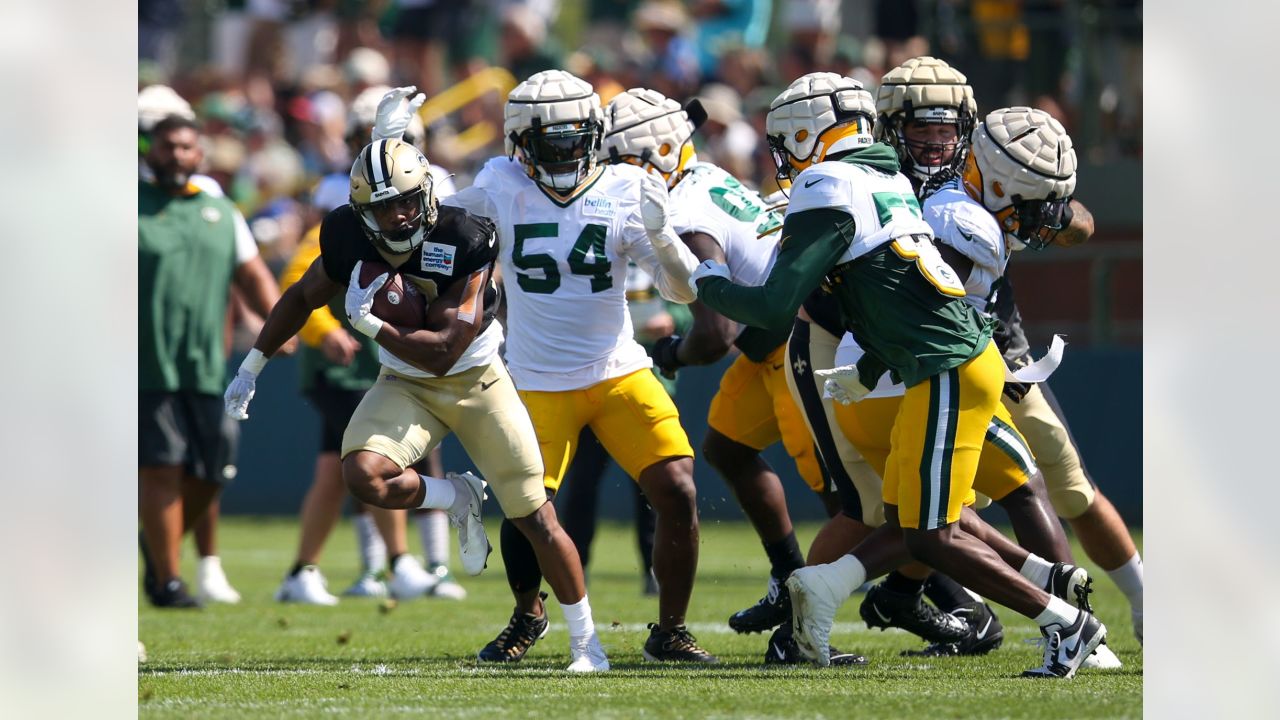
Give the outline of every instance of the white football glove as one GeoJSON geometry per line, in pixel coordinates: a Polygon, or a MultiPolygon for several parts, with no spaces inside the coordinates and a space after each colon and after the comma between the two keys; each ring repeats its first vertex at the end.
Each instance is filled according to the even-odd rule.
{"type": "Polygon", "coordinates": [[[255,348],[250,350],[224,394],[224,409],[227,415],[238,420],[248,419],[247,408],[255,393],[256,383],[256,378],[267,362],[266,356],[255,348]]]}
{"type": "Polygon", "coordinates": [[[723,278],[727,280],[732,281],[730,270],[727,265],[714,260],[708,259],[699,264],[691,274],[689,281],[689,285],[695,295],[698,293],[698,279],[713,276],[723,278]]]}
{"type": "Polygon", "coordinates": [[[666,236],[664,231],[668,225],[667,209],[668,191],[666,184],[658,175],[652,172],[647,172],[641,184],[641,217],[643,225],[652,243],[656,246],[665,246],[671,244],[672,239],[666,236]]]}
{"type": "Polygon", "coordinates": [[[814,370],[814,376],[824,380],[825,396],[846,405],[859,401],[872,391],[861,383],[856,365],[846,365],[826,370],[814,370]]]}
{"type": "Polygon", "coordinates": [[[390,274],[384,273],[375,278],[367,287],[361,287],[359,283],[363,261],[358,261],[353,269],[345,299],[345,309],[349,321],[356,330],[371,338],[375,337],[384,324],[382,320],[371,314],[375,295],[388,280],[390,274]]]}
{"type": "Polygon", "coordinates": [[[372,140],[389,139],[400,139],[408,128],[412,117],[425,102],[425,95],[421,93],[414,95],[417,86],[405,86],[392,89],[380,100],[376,111],[375,122],[372,132],[372,140]]]}

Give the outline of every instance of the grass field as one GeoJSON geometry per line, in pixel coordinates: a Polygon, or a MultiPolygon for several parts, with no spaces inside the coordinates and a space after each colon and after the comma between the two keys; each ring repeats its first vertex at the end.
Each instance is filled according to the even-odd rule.
{"type": "MultiPolygon", "coordinates": [[[[315,717],[622,718],[912,717],[1113,718],[1142,716],[1142,652],[1132,633],[1127,602],[1096,567],[1094,606],[1110,631],[1110,645],[1126,666],[1114,671],[1083,671],[1071,682],[1024,680],[1017,674],[1041,662],[1033,623],[1000,609],[1006,632],[1005,646],[985,658],[907,659],[897,652],[922,645],[906,633],[868,631],[856,615],[861,595],[855,595],[838,614],[833,644],[868,655],[869,666],[848,668],[763,667],[766,635],[735,636],[724,622],[731,613],[754,602],[764,590],[768,563],[750,527],[743,523],[704,523],[700,567],[688,623],[702,645],[722,659],[722,665],[700,668],[660,666],[642,661],[645,623],[656,619],[656,599],[642,597],[633,536],[628,526],[604,525],[597,537],[589,578],[591,603],[615,672],[600,676],[570,677],[561,671],[568,662],[567,638],[558,605],[550,604],[552,630],[517,667],[478,667],[473,655],[505,625],[512,604],[497,551],[482,577],[461,579],[471,596],[465,601],[417,600],[384,612],[377,601],[346,599],[336,608],[284,606],[270,599],[296,548],[296,526],[293,520],[224,519],[221,539],[223,563],[244,600],[239,606],[214,606],[202,612],[159,611],[140,603],[139,632],[149,658],[138,666],[139,716],[144,718],[251,717],[292,718],[315,717]]],[[[344,522],[331,540],[323,565],[334,593],[340,592],[357,574],[353,534],[344,522]]],[[[797,530],[804,548],[817,528],[806,524],[797,530]]],[[[194,561],[184,557],[184,576],[194,579],[194,561]]]]}

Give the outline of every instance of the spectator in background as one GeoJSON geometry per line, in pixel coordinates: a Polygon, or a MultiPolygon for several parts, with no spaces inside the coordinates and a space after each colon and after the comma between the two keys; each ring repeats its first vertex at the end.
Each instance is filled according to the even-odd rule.
{"type": "Polygon", "coordinates": [[[511,4],[504,7],[501,14],[498,54],[499,64],[511,72],[518,82],[538,72],[561,67],[562,61],[556,41],[547,37],[547,20],[528,5],[511,4]]]}
{"type": "Polygon", "coordinates": [[[783,24],[788,52],[798,59],[803,57],[803,71],[797,75],[789,75],[786,77],[799,77],[810,72],[827,71],[838,71],[833,66],[839,32],[841,28],[840,0],[790,0],[785,6],[783,12],[783,24]]]}
{"type": "Polygon", "coordinates": [[[349,97],[353,98],[370,86],[385,86],[391,81],[391,66],[386,57],[378,50],[368,47],[357,47],[351,51],[342,64],[342,72],[348,85],[349,97]]]}
{"type": "Polygon", "coordinates": [[[433,97],[449,85],[449,63],[465,59],[470,31],[467,14],[482,14],[474,0],[396,0],[397,13],[391,33],[394,44],[396,78],[421,88],[428,96],[433,97]]]}
{"type": "Polygon", "coordinates": [[[236,231],[235,208],[226,198],[213,196],[190,182],[202,160],[198,127],[192,118],[169,114],[139,139],[144,171],[139,176],[139,508],[145,542],[146,574],[143,587],[153,606],[187,608],[200,606],[179,576],[179,547],[182,534],[195,525],[219,492],[228,449],[221,433],[221,387],[226,376],[224,334],[230,285],[235,282],[254,311],[265,316],[280,295],[274,279],[258,255],[256,246],[236,231]]]}
{"type": "Polygon", "coordinates": [[[645,86],[650,87],[670,97],[681,98],[690,96],[698,86],[701,72],[694,43],[685,33],[690,21],[682,6],[678,3],[651,0],[639,6],[633,18],[633,26],[642,38],[648,56],[641,69],[645,86]]]}
{"type": "Polygon", "coordinates": [[[727,51],[721,56],[717,70],[718,80],[734,89],[740,97],[745,97],[767,84],[765,74],[768,63],[764,51],[738,46],[727,51]]]}
{"type": "Polygon", "coordinates": [[[698,130],[700,138],[696,145],[699,150],[700,160],[718,165],[737,178],[755,178],[755,156],[760,137],[750,123],[744,119],[741,98],[733,88],[718,82],[704,86],[697,96],[707,114],[707,120],[698,130]]]}
{"type": "Polygon", "coordinates": [[[732,47],[762,48],[767,37],[772,11],[772,0],[692,0],[689,4],[693,15],[697,20],[696,45],[701,74],[705,77],[713,77],[721,55],[732,47]]]}

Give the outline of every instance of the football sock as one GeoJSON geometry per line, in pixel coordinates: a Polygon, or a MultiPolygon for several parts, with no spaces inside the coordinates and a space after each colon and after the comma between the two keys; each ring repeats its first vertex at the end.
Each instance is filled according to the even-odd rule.
{"type": "Polygon", "coordinates": [[[448,564],[449,558],[449,545],[448,518],[446,513],[434,510],[415,514],[415,520],[419,533],[427,565],[431,567],[448,564]]]}
{"type": "Polygon", "coordinates": [[[842,600],[850,595],[866,581],[866,570],[862,563],[852,555],[845,555],[838,560],[826,566],[836,572],[825,572],[823,577],[842,600]]]}
{"type": "Polygon", "coordinates": [[[1043,588],[1048,584],[1052,574],[1053,564],[1036,555],[1031,552],[1019,572],[1021,575],[1038,588],[1043,588]]]}
{"type": "Polygon", "coordinates": [[[354,524],[360,556],[366,573],[375,573],[385,570],[387,566],[386,546],[370,513],[365,512],[355,516],[354,524]]]}
{"type": "Polygon", "coordinates": [[[1107,573],[1124,594],[1134,608],[1142,609],[1143,599],[1143,566],[1140,554],[1136,553],[1123,565],[1116,569],[1107,571],[1107,573]]]}
{"type": "Polygon", "coordinates": [[[972,604],[975,600],[966,589],[948,576],[935,572],[926,580],[924,588],[925,595],[943,612],[949,612],[957,608],[972,604]]]}
{"type": "Polygon", "coordinates": [[[595,630],[591,609],[588,597],[584,595],[581,600],[573,604],[562,604],[562,610],[564,614],[570,637],[575,638],[591,635],[595,630]]]}
{"type": "Polygon", "coordinates": [[[1069,604],[1065,601],[1055,596],[1050,596],[1048,606],[1033,619],[1042,628],[1052,624],[1060,625],[1065,628],[1076,622],[1080,613],[1079,609],[1069,604]]]}
{"type": "Polygon", "coordinates": [[[908,577],[897,571],[893,571],[887,575],[883,583],[884,588],[900,594],[918,594],[924,587],[925,581],[908,577]]]}
{"type": "Polygon", "coordinates": [[[508,583],[514,592],[522,593],[537,589],[541,585],[542,576],[536,555],[531,544],[515,525],[505,518],[500,525],[500,542],[508,583]]]}
{"type": "Polygon", "coordinates": [[[804,558],[800,550],[794,531],[781,540],[771,543],[764,543],[764,548],[771,564],[771,575],[780,580],[787,578],[795,569],[805,566],[804,558]]]}
{"type": "Polygon", "coordinates": [[[296,576],[302,569],[309,564],[297,561],[288,574],[292,577],[296,576]]]}
{"type": "Polygon", "coordinates": [[[419,507],[426,509],[440,509],[454,512],[454,506],[457,502],[459,494],[450,480],[433,477],[419,473],[419,477],[425,489],[423,500],[419,507]]]}

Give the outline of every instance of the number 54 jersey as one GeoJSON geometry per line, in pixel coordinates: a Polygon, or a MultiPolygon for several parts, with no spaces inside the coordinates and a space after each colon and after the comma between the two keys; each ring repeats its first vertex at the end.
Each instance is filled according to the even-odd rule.
{"type": "Polygon", "coordinates": [[[646,353],[635,340],[624,294],[628,259],[653,276],[663,295],[665,280],[640,218],[640,183],[646,171],[630,165],[606,165],[567,198],[554,197],[528,176],[519,162],[505,157],[488,160],[470,187],[442,201],[493,219],[498,228],[499,260],[508,303],[506,360],[518,389],[540,391],[576,390],[653,365],[646,353]]]}

